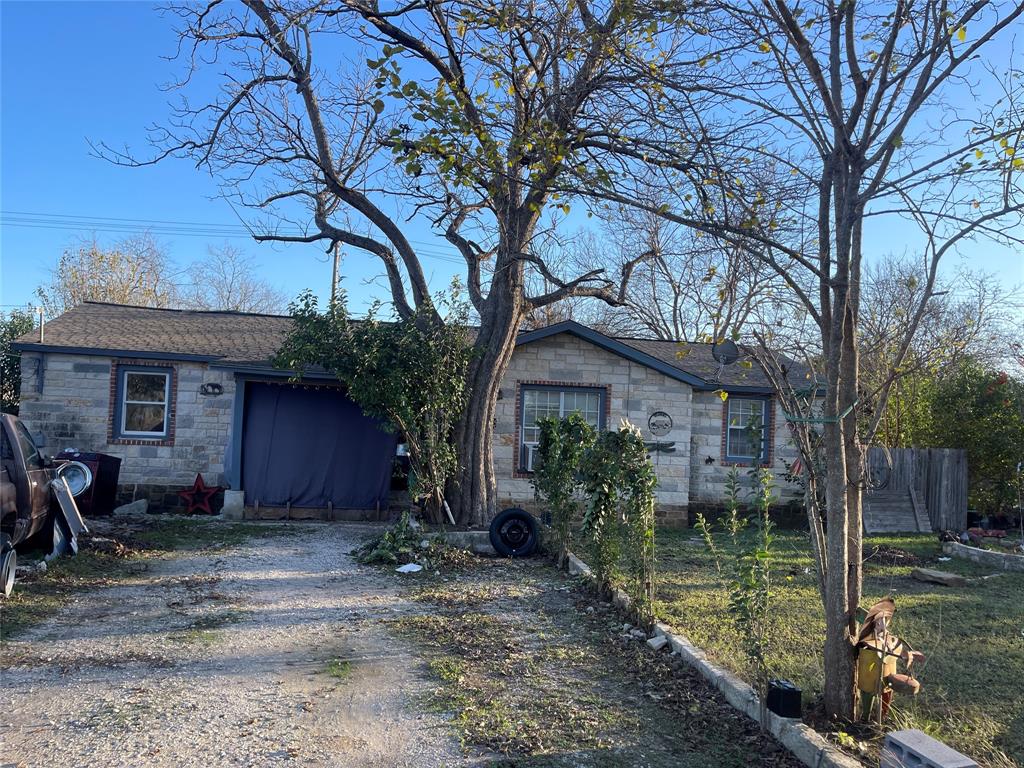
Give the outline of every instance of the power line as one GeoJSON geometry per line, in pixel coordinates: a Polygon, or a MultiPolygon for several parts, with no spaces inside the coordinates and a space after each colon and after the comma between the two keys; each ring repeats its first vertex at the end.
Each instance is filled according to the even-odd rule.
{"type": "MultiPolygon", "coordinates": [[[[79,231],[86,230],[129,234],[146,231],[156,235],[216,238],[252,238],[252,229],[240,224],[220,224],[156,219],[136,219],[116,217],[85,216],[65,214],[49,214],[21,211],[0,211],[0,224],[23,228],[68,231],[79,231]]],[[[460,256],[439,249],[436,244],[415,240],[409,240],[410,244],[417,246],[417,253],[427,258],[463,265],[464,261],[460,256]]],[[[275,229],[274,234],[285,236],[300,237],[308,234],[297,228],[275,229]]]]}

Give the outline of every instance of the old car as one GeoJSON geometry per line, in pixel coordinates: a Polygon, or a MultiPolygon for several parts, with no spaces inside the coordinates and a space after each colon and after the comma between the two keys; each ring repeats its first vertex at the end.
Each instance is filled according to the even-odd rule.
{"type": "Polygon", "coordinates": [[[23,423],[13,414],[0,414],[0,594],[9,595],[13,587],[17,562],[17,547],[37,546],[47,552],[62,552],[68,541],[83,527],[72,499],[73,493],[61,476],[67,474],[67,480],[79,487],[92,479],[83,477],[79,467],[56,466],[41,450],[23,423]]]}

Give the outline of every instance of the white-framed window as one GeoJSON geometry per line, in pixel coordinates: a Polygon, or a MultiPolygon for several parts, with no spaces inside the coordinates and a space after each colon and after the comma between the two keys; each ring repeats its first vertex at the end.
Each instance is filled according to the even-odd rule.
{"type": "Polygon", "coordinates": [[[169,433],[170,396],[172,370],[167,368],[126,367],[119,370],[118,395],[117,429],[119,437],[159,439],[167,437],[169,433]]]}
{"type": "Polygon", "coordinates": [[[748,398],[729,396],[726,402],[727,413],[726,436],[726,460],[739,462],[768,461],[769,422],[769,414],[770,400],[763,398],[748,398]]]}
{"type": "Polygon", "coordinates": [[[539,420],[547,417],[562,418],[574,412],[580,413],[586,421],[597,429],[603,426],[603,418],[605,389],[596,387],[562,387],[550,385],[523,385],[521,392],[520,437],[520,468],[526,471],[533,471],[533,465],[540,438],[539,420]]]}

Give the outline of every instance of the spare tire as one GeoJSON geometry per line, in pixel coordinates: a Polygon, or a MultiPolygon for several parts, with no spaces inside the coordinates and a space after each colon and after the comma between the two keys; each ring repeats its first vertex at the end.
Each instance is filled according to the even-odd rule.
{"type": "Polygon", "coordinates": [[[490,526],[489,534],[490,542],[498,554],[507,557],[526,557],[533,553],[537,546],[538,540],[538,527],[535,518],[528,512],[520,508],[508,508],[499,513],[493,520],[490,526]]]}

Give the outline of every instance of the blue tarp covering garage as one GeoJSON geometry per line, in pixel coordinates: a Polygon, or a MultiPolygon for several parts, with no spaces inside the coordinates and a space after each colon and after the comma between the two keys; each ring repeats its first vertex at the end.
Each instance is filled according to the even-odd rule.
{"type": "Polygon", "coordinates": [[[247,505],[313,507],[369,510],[387,506],[391,475],[397,441],[396,436],[382,427],[379,422],[364,415],[356,404],[336,386],[307,386],[250,381],[246,383],[245,407],[242,437],[242,484],[247,505]]]}

